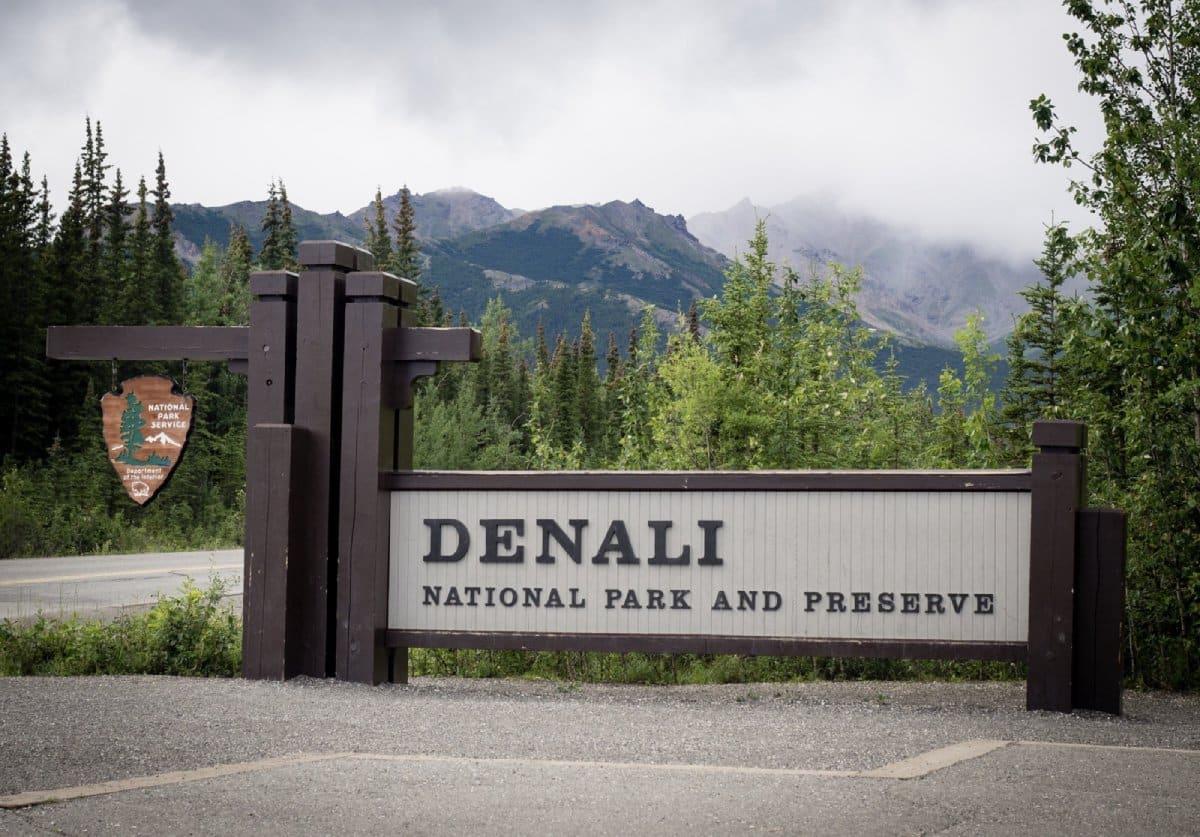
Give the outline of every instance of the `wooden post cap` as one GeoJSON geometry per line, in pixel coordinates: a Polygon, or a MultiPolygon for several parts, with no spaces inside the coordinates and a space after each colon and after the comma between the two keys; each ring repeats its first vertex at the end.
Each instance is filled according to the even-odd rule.
{"type": "Polygon", "coordinates": [[[1078,451],[1086,445],[1086,425],[1082,422],[1066,420],[1040,420],[1034,422],[1032,432],[1032,440],[1034,445],[1040,448],[1070,449],[1078,451]]]}
{"type": "Polygon", "coordinates": [[[374,258],[370,252],[342,242],[327,240],[301,242],[299,246],[299,262],[305,269],[314,269],[325,268],[348,271],[370,270],[374,269],[374,258]]]}

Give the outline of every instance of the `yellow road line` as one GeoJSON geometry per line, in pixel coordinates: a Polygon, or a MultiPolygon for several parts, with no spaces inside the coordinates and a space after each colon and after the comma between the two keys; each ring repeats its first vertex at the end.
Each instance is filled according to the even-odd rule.
{"type": "Polygon", "coordinates": [[[187,573],[236,569],[241,569],[245,566],[241,563],[216,565],[209,564],[186,567],[160,567],[145,569],[130,568],[126,570],[81,574],[54,576],[47,576],[10,580],[0,580],[0,587],[27,586],[40,584],[95,580],[99,579],[157,575],[164,574],[187,573]]]}

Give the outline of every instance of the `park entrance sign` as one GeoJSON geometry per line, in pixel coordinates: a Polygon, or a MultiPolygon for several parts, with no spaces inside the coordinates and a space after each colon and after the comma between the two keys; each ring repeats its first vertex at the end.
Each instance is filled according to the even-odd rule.
{"type": "Polygon", "coordinates": [[[1023,475],[965,474],[961,485],[920,485],[921,474],[806,474],[761,472],[749,474],[531,474],[427,475],[428,482],[458,480],[461,488],[399,491],[392,494],[392,539],[388,614],[392,636],[425,642],[442,633],[519,632],[531,642],[550,633],[602,639],[610,647],[624,637],[704,646],[719,637],[801,647],[805,643],[897,645],[937,653],[945,644],[992,645],[1016,654],[1027,641],[1030,493],[1020,490],[1023,475]],[[623,487],[590,488],[603,480],[623,487]]]}
{"type": "MultiPolygon", "coordinates": [[[[374,269],[370,254],[337,242],[304,242],[300,248],[301,273],[254,273],[250,327],[54,327],[48,333],[47,354],[60,360],[222,360],[249,377],[243,665],[246,678],[326,676],[367,683],[406,678],[408,647],[830,655],[1014,661],[1028,664],[1027,706],[1032,709],[1119,711],[1124,515],[1084,508],[1083,425],[1061,421],[1035,423],[1033,468],[1005,471],[649,473],[616,472],[512,473],[412,471],[412,383],[445,362],[479,360],[481,339],[475,330],[415,328],[416,284],[374,269]]],[[[126,458],[165,456],[146,442],[127,395],[116,420],[126,458]]],[[[188,407],[170,410],[159,422],[179,422],[188,407]]]]}

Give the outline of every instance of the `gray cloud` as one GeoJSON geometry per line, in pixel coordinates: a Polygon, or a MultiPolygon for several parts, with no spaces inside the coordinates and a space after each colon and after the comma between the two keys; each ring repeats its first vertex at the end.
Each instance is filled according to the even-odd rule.
{"type": "Polygon", "coordinates": [[[100,3],[12,3],[0,39],[0,128],[64,186],[79,145],[84,114],[103,119],[111,153],[131,181],[164,149],[178,199],[212,204],[260,195],[270,177],[284,176],[294,201],[322,211],[363,206],[379,183],[388,192],[405,182],[418,191],[463,184],[519,207],[637,197],[665,212],[690,214],[723,208],[746,196],[763,205],[818,191],[933,235],[967,237],[1009,254],[1032,254],[1052,210],[1070,213],[1062,173],[1032,165],[1028,100],[1044,90],[1062,101],[1064,114],[1095,130],[1095,116],[1074,92],[1076,78],[1059,36],[1070,24],[1061,11],[1043,2],[831,2],[646,2],[572,3],[528,0],[379,3],[224,2],[106,0],[100,3]]]}

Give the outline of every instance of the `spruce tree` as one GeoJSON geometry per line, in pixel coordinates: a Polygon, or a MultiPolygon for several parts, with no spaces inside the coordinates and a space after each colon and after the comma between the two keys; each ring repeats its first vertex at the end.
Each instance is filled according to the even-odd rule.
{"type": "Polygon", "coordinates": [[[50,203],[48,179],[43,175],[39,192],[39,198],[37,206],[37,219],[34,237],[34,245],[36,250],[45,257],[53,240],[55,216],[50,203]]]}
{"type": "Polygon", "coordinates": [[[694,298],[690,304],[687,315],[687,334],[693,342],[699,343],[701,338],[701,332],[698,305],[694,298]]]}
{"type": "Polygon", "coordinates": [[[207,237],[201,249],[200,257],[193,268],[188,282],[184,309],[184,324],[189,325],[214,325],[218,324],[222,295],[219,267],[222,256],[219,246],[207,237]]]}
{"type": "Polygon", "coordinates": [[[104,285],[96,290],[103,295],[100,304],[100,316],[103,321],[110,324],[120,324],[121,300],[128,256],[127,244],[130,228],[126,218],[130,209],[127,200],[129,193],[124,187],[121,172],[118,168],[104,215],[105,237],[102,278],[104,285]]]}
{"type": "Polygon", "coordinates": [[[292,210],[287,195],[286,186],[281,178],[279,184],[279,250],[281,257],[283,270],[295,271],[299,270],[298,255],[298,234],[294,224],[292,210]]]}
{"type": "Polygon", "coordinates": [[[260,270],[282,270],[284,265],[284,256],[282,251],[281,232],[282,218],[276,182],[272,179],[269,186],[267,204],[261,224],[261,230],[264,234],[258,260],[258,266],[260,270]]]}
{"type": "Polygon", "coordinates": [[[33,188],[27,153],[20,169],[15,168],[7,136],[0,136],[0,357],[5,358],[0,369],[0,455],[10,453],[23,457],[36,453],[41,434],[45,403],[41,375],[44,340],[40,312],[41,294],[38,286],[33,236],[37,218],[37,194],[33,188]]]}
{"type": "Polygon", "coordinates": [[[1078,244],[1069,234],[1065,225],[1057,224],[1047,228],[1042,258],[1035,261],[1046,281],[1022,290],[1020,294],[1029,305],[1029,311],[1019,318],[1007,340],[1008,354],[1008,373],[1002,397],[1004,404],[1002,413],[1013,451],[1012,464],[1022,463],[1032,451],[1030,437],[1033,421],[1040,418],[1068,418],[1068,399],[1073,388],[1070,368],[1066,362],[1066,343],[1070,328],[1067,315],[1068,301],[1061,292],[1064,282],[1079,269],[1076,259],[1078,244]]]}
{"type": "Polygon", "coordinates": [[[545,378],[549,370],[550,361],[546,339],[543,319],[539,318],[537,325],[536,338],[535,375],[540,380],[545,378]]]}
{"type": "Polygon", "coordinates": [[[249,323],[249,306],[250,302],[249,277],[252,266],[252,249],[245,228],[238,224],[231,224],[229,242],[219,267],[220,282],[222,293],[218,322],[223,325],[244,325],[249,323]]]}
{"type": "Polygon", "coordinates": [[[94,324],[96,320],[96,295],[90,284],[87,231],[86,194],[80,166],[76,163],[67,205],[62,215],[54,244],[55,263],[54,270],[58,285],[50,313],[50,324],[94,324]]]}
{"type": "Polygon", "coordinates": [[[404,185],[400,191],[400,206],[393,223],[395,232],[395,248],[391,262],[391,272],[399,276],[417,282],[421,274],[420,263],[420,248],[416,238],[415,213],[408,187],[404,185]]]}
{"type": "Polygon", "coordinates": [[[590,449],[598,443],[602,434],[600,384],[596,366],[595,338],[591,326],[590,310],[587,310],[582,321],[576,361],[576,384],[574,417],[579,429],[579,434],[585,447],[590,449]]]}
{"type": "Polygon", "coordinates": [[[171,195],[166,176],[166,170],[163,155],[160,150],[156,170],[155,188],[152,192],[154,204],[151,222],[153,237],[150,263],[155,281],[154,322],[161,324],[177,323],[182,315],[184,271],[175,253],[172,227],[174,216],[169,200],[171,195]]]}
{"type": "Polygon", "coordinates": [[[101,125],[98,120],[93,131],[90,117],[85,120],[86,143],[81,148],[83,219],[87,242],[87,269],[92,276],[101,276],[103,271],[104,235],[106,217],[105,212],[105,181],[108,168],[101,125]]]}
{"type": "Polygon", "coordinates": [[[372,253],[377,269],[386,270],[390,264],[393,252],[391,236],[388,227],[381,190],[377,187],[372,206],[374,210],[373,216],[364,218],[366,236],[365,241],[366,249],[372,253]]]}
{"type": "Polygon", "coordinates": [[[156,291],[155,274],[153,268],[153,237],[150,222],[147,187],[145,177],[140,177],[137,193],[138,201],[129,241],[129,263],[119,306],[120,310],[119,320],[125,324],[135,325],[152,323],[152,309],[147,304],[147,297],[152,298],[156,291]]]}
{"type": "Polygon", "coordinates": [[[577,396],[578,380],[578,367],[577,362],[578,344],[570,345],[564,335],[560,333],[551,363],[552,373],[552,440],[564,449],[569,449],[577,438],[578,400],[577,396]]]}

